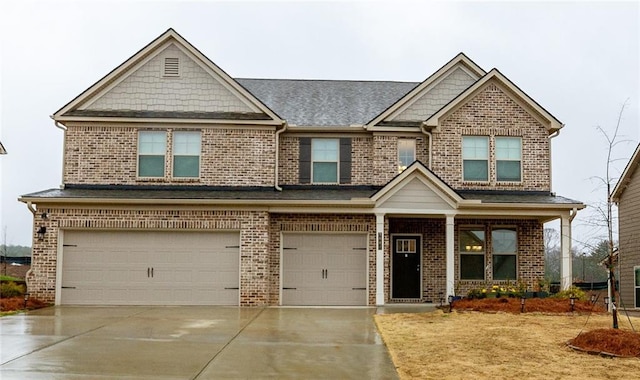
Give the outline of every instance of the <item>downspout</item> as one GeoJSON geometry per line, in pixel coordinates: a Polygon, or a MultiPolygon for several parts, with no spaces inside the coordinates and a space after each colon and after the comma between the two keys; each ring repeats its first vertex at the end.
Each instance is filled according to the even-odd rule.
{"type": "Polygon", "coordinates": [[[288,125],[285,119],[282,124],[282,128],[276,131],[275,136],[275,169],[274,188],[278,191],[282,191],[282,189],[279,185],[279,142],[280,134],[287,130],[288,125]]]}
{"type": "Polygon", "coordinates": [[[50,119],[54,120],[54,125],[58,128],[62,130],[64,134],[63,139],[63,156],[62,161],[61,186],[63,189],[64,185],[64,177],[66,162],[65,158],[66,150],[66,135],[67,127],[60,123],[56,120],[55,119],[53,115],[50,115],[50,119]]]}
{"type": "Polygon", "coordinates": [[[426,122],[423,121],[421,124],[421,132],[428,137],[428,169],[432,171],[432,134],[431,132],[426,130],[426,122]]]}
{"type": "MultiPolygon", "coordinates": [[[[35,225],[35,220],[37,211],[33,206],[32,202],[31,201],[27,201],[26,205],[29,210],[33,215],[33,222],[32,226],[36,226],[35,225]]],[[[26,272],[25,277],[25,282],[27,289],[28,292],[30,288],[29,284],[29,280],[33,270],[33,265],[31,265],[29,270],[26,272]]],[[[33,233],[33,227],[32,228],[32,235],[33,233]]]]}
{"type": "Polygon", "coordinates": [[[551,163],[553,162],[552,158],[551,139],[555,138],[556,137],[560,134],[560,129],[558,129],[550,135],[548,136],[549,146],[549,164],[550,162],[549,171],[549,190],[553,189],[552,184],[552,167],[551,163]]]}

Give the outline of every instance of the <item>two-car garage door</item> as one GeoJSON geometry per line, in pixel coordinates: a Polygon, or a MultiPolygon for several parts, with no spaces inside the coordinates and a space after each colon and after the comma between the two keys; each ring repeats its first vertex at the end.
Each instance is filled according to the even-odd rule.
{"type": "Polygon", "coordinates": [[[282,252],[282,305],[367,305],[367,234],[359,234],[289,233],[283,235],[282,252]]]}
{"type": "Polygon", "coordinates": [[[237,305],[239,300],[239,232],[162,232],[146,231],[142,232],[122,231],[66,231],[64,235],[62,262],[61,304],[139,305],[237,305]]]}

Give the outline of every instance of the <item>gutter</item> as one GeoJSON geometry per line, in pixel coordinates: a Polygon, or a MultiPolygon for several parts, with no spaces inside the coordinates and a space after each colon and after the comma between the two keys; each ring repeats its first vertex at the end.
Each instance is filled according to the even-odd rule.
{"type": "Polygon", "coordinates": [[[288,125],[285,119],[282,124],[282,128],[276,131],[275,136],[275,155],[274,186],[275,190],[280,191],[284,190],[279,186],[279,142],[280,135],[287,130],[288,125]]]}
{"type": "Polygon", "coordinates": [[[429,170],[432,170],[432,148],[433,144],[432,139],[432,133],[426,129],[427,125],[426,124],[426,120],[421,123],[420,129],[422,133],[428,137],[428,166],[429,170]]]}

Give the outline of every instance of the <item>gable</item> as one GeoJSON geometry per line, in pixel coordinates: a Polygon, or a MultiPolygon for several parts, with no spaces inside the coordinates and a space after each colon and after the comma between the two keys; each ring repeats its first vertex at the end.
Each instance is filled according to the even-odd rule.
{"type": "MultiPolygon", "coordinates": [[[[638,170],[640,167],[640,144],[639,144],[624,170],[613,191],[611,198],[616,202],[620,202],[620,200],[623,195],[631,187],[635,188],[634,191],[640,194],[640,174],[638,174],[638,170]]],[[[639,200],[640,203],[640,196],[638,196],[639,200]]]]}
{"type": "Polygon", "coordinates": [[[376,206],[382,208],[414,210],[453,210],[453,205],[446,201],[444,195],[432,187],[419,178],[415,177],[403,185],[388,198],[376,206]]]}
{"type": "MultiPolygon", "coordinates": [[[[530,115],[540,122],[545,128],[550,135],[563,127],[563,124],[509,80],[496,69],[492,70],[432,115],[424,122],[424,126],[430,128],[436,128],[450,115],[473,99],[492,85],[530,115]]],[[[492,103],[497,107],[502,107],[501,103],[492,103]]],[[[509,116],[505,111],[505,116],[509,116]]]]}
{"type": "Polygon", "coordinates": [[[486,72],[462,53],[460,53],[425,80],[373,119],[367,123],[367,127],[378,128],[387,125],[397,125],[406,126],[408,122],[419,124],[470,86],[486,73],[486,72]]]}
{"type": "Polygon", "coordinates": [[[393,121],[407,120],[420,121],[425,120],[434,113],[461,93],[479,78],[458,65],[453,71],[429,88],[422,94],[414,99],[389,117],[388,120],[393,121]]]}
{"type": "Polygon", "coordinates": [[[168,119],[250,120],[259,121],[263,124],[282,124],[283,120],[264,104],[173,30],[169,29],[126,61],[82,93],[55,113],[52,118],[60,122],[108,117],[131,118],[138,121],[168,119]]]}
{"type": "Polygon", "coordinates": [[[77,108],[81,110],[111,110],[197,112],[211,112],[248,113],[259,112],[258,108],[249,103],[220,78],[205,69],[202,65],[197,62],[174,42],[168,42],[142,65],[106,89],[97,96],[77,108]],[[177,59],[177,66],[178,76],[166,76],[164,72],[166,58],[170,59],[177,59]]]}

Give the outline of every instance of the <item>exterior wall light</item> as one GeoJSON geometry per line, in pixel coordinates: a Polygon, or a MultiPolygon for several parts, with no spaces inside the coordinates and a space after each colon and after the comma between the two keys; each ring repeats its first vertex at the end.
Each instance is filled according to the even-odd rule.
{"type": "Polygon", "coordinates": [[[520,302],[521,306],[521,313],[524,313],[525,307],[525,301],[526,299],[524,295],[522,295],[521,298],[520,302]]]}
{"type": "Polygon", "coordinates": [[[44,240],[45,235],[46,231],[46,227],[44,226],[42,226],[38,229],[37,234],[38,240],[44,240]]]}
{"type": "Polygon", "coordinates": [[[572,295],[570,298],[571,312],[573,312],[575,307],[575,302],[576,298],[572,295]]]}

